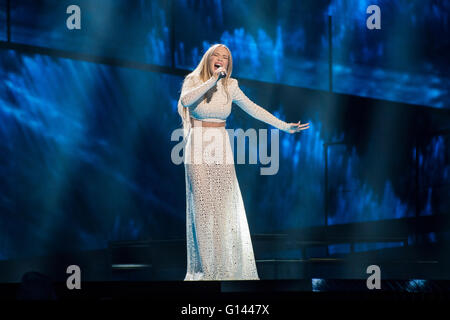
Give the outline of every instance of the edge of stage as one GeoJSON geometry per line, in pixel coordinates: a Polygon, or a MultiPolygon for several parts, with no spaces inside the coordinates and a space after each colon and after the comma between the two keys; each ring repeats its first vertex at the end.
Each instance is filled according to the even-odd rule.
{"type": "Polygon", "coordinates": [[[446,260],[434,261],[414,261],[408,260],[388,263],[380,260],[381,276],[380,289],[368,289],[366,267],[373,261],[353,256],[347,260],[329,258],[325,259],[283,260],[256,260],[260,280],[234,281],[183,281],[185,273],[185,248],[183,242],[172,242],[168,244],[140,242],[131,242],[101,250],[70,252],[41,257],[32,257],[25,259],[0,261],[0,300],[35,300],[80,301],[102,301],[135,300],[145,301],[144,307],[180,307],[191,304],[233,303],[246,304],[267,304],[285,310],[295,309],[300,304],[342,303],[344,305],[355,302],[362,304],[385,303],[396,305],[408,304],[412,306],[423,303],[450,302],[450,278],[448,274],[449,266],[446,260]],[[72,273],[67,271],[70,265],[78,265],[81,271],[80,289],[68,289],[67,282],[72,273]]]}

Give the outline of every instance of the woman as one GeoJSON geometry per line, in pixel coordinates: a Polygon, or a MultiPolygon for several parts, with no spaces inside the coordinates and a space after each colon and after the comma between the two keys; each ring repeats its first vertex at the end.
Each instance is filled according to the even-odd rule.
{"type": "Polygon", "coordinates": [[[187,272],[184,280],[259,280],[244,206],[233,162],[223,160],[233,156],[228,133],[225,128],[225,121],[231,111],[232,101],[253,117],[291,134],[309,128],[308,124],[286,123],[254,103],[240,90],[237,80],[230,77],[232,72],[232,58],[230,50],[224,44],[217,44],[210,47],[203,56],[198,66],[184,80],[178,105],[178,111],[183,121],[186,145],[184,156],[186,191],[187,272]],[[207,151],[211,146],[212,131],[221,133],[222,139],[213,139],[212,145],[220,152],[221,161],[211,160],[217,154],[207,151]]]}

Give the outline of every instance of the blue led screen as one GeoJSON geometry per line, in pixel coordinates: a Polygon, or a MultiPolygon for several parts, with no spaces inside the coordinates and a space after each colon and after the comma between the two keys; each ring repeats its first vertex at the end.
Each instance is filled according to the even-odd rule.
{"type": "Polygon", "coordinates": [[[382,99],[449,109],[450,67],[447,51],[450,46],[450,28],[449,23],[450,3],[445,1],[334,1],[330,10],[333,16],[333,90],[337,92],[382,99]],[[372,4],[378,4],[381,9],[381,29],[369,30],[366,26],[366,8],[372,4]]]}
{"type": "MultiPolygon", "coordinates": [[[[444,1],[421,1],[413,2],[405,0],[387,1],[383,0],[283,1],[266,0],[252,1],[218,1],[146,0],[136,2],[107,0],[101,1],[79,1],[82,26],[80,30],[68,30],[66,26],[68,1],[41,1],[19,0],[11,2],[11,35],[14,42],[157,65],[171,66],[191,71],[209,45],[220,42],[226,44],[232,51],[235,68],[233,74],[238,77],[268,82],[343,93],[448,109],[449,75],[449,62],[445,57],[449,47],[449,3],[444,1]],[[371,3],[381,7],[381,30],[370,30],[366,28],[367,8],[371,3]]],[[[7,19],[3,8],[1,19],[7,19]]]]}
{"type": "Polygon", "coordinates": [[[199,62],[204,51],[213,43],[223,43],[230,48],[233,58],[233,74],[237,77],[280,83],[324,90],[328,90],[328,77],[327,20],[323,13],[327,7],[327,1],[319,1],[309,8],[299,1],[241,1],[233,0],[224,2],[220,1],[216,2],[200,1],[196,2],[184,1],[177,1],[177,6],[175,12],[175,30],[177,35],[175,39],[175,60],[177,67],[192,69],[199,62]]]}
{"type": "Polygon", "coordinates": [[[11,37],[14,42],[70,51],[97,56],[102,56],[159,65],[168,65],[170,61],[170,49],[169,34],[170,18],[167,1],[140,1],[108,0],[96,1],[84,0],[75,2],[67,0],[56,1],[52,0],[37,1],[29,0],[12,1],[11,8],[11,37]],[[75,3],[80,9],[80,29],[68,29],[67,22],[74,11],[67,12],[67,8],[75,3]]]}
{"type": "Polygon", "coordinates": [[[0,0],[0,41],[3,40],[7,40],[7,24],[6,11],[7,13],[6,6],[6,0],[0,0]]]}

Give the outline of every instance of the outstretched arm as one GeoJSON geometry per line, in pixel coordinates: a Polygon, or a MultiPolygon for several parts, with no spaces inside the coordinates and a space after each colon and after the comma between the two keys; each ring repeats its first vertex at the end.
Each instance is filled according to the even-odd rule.
{"type": "Polygon", "coordinates": [[[246,112],[255,118],[259,120],[269,124],[279,129],[289,133],[293,133],[301,131],[309,128],[309,123],[304,124],[300,124],[300,120],[298,123],[287,123],[279,119],[263,108],[259,106],[250,100],[242,91],[239,87],[237,80],[236,81],[235,88],[233,94],[233,101],[246,112]]]}
{"type": "Polygon", "coordinates": [[[279,119],[263,108],[251,101],[242,91],[239,87],[236,79],[235,89],[233,95],[233,102],[235,103],[246,112],[253,117],[259,120],[269,124],[281,130],[288,132],[290,128],[289,124],[279,119]]]}

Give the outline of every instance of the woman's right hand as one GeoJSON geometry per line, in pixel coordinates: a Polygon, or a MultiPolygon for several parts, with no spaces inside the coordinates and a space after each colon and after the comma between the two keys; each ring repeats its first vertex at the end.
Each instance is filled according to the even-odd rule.
{"type": "Polygon", "coordinates": [[[221,67],[220,67],[214,71],[213,76],[216,80],[217,81],[221,78],[223,78],[220,75],[221,72],[224,72],[226,77],[226,75],[227,73],[225,68],[221,67]]]}

